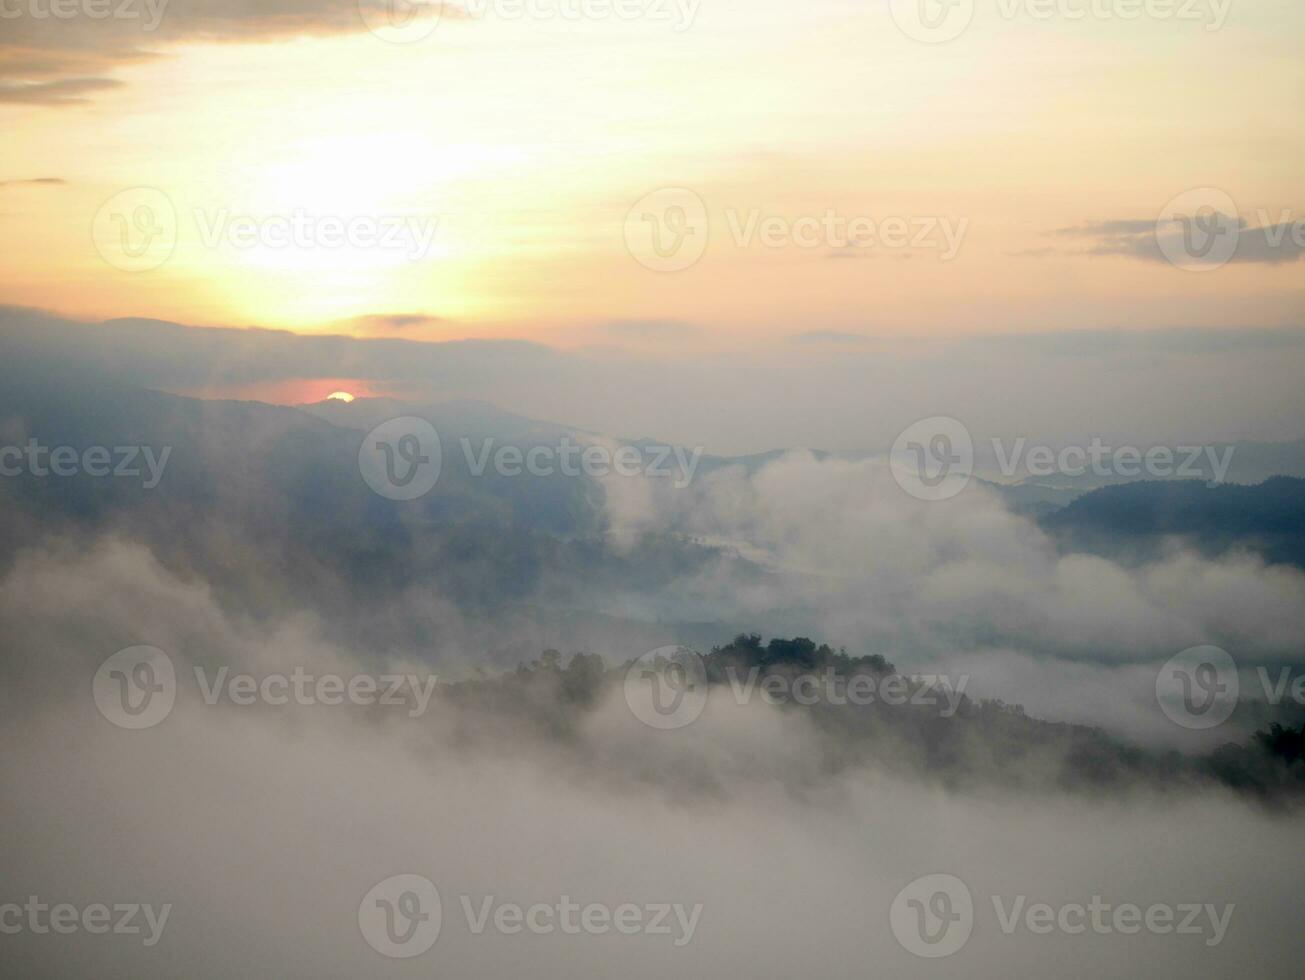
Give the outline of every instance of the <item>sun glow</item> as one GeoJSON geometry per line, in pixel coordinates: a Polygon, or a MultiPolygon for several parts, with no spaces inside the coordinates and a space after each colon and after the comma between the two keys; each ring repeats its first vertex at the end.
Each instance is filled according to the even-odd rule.
{"type": "Polygon", "coordinates": [[[354,402],[355,396],[349,392],[341,391],[336,391],[327,396],[327,400],[334,400],[346,403],[354,402]]]}

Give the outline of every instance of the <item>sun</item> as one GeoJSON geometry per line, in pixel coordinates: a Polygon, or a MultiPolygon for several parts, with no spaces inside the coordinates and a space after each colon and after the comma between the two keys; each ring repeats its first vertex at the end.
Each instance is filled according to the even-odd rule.
{"type": "Polygon", "coordinates": [[[327,400],[334,400],[349,403],[355,401],[355,396],[349,392],[343,391],[336,391],[327,396],[327,400]]]}

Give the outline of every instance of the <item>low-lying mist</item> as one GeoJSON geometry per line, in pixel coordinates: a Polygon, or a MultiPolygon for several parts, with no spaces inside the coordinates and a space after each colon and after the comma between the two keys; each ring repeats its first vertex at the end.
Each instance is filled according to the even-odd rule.
{"type": "Polygon", "coordinates": [[[421,671],[417,662],[381,662],[340,649],[311,614],[289,615],[274,628],[229,617],[202,585],[178,582],[137,547],[110,544],[79,561],[28,559],[5,577],[0,597],[11,647],[5,661],[3,797],[18,802],[6,824],[3,902],[170,904],[163,934],[148,947],[144,935],[6,935],[7,976],[366,976],[710,976],[727,971],[762,976],[890,976],[1129,975],[1144,961],[1151,976],[1222,977],[1236,970],[1288,977],[1303,950],[1291,898],[1304,867],[1295,818],[1215,787],[1129,785],[1126,792],[1066,792],[1035,774],[1014,792],[980,778],[959,791],[869,757],[853,765],[830,766],[828,735],[810,714],[754,701],[738,705],[721,686],[694,724],[663,732],[641,723],[613,685],[554,731],[518,703],[438,693],[418,716],[413,699],[385,706],[206,703],[194,667],[212,681],[222,666],[259,677],[303,668],[316,675],[421,671]],[[160,647],[177,665],[177,703],[160,724],[134,732],[109,723],[92,698],[92,681],[104,657],[134,642],[160,647]],[[974,929],[963,949],[944,961],[919,960],[900,945],[889,922],[895,896],[912,881],[935,872],[959,877],[974,898],[974,929]],[[427,877],[442,896],[442,928],[432,948],[411,960],[383,959],[360,933],[359,905],[376,884],[402,873],[427,877]],[[1026,904],[1201,905],[1227,916],[1220,932],[1202,915],[1187,932],[1113,931],[1039,935],[1011,911],[1022,895],[1026,904]],[[566,903],[679,908],[664,930],[512,930],[494,925],[499,907],[566,903]]]}

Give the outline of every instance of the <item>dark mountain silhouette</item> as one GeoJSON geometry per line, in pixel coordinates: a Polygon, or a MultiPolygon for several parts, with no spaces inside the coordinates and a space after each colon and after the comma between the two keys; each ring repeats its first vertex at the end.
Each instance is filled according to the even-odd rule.
{"type": "Polygon", "coordinates": [[[1210,486],[1200,481],[1140,482],[1098,489],[1041,518],[1041,524],[1068,550],[1085,551],[1118,558],[1143,560],[1175,538],[1211,557],[1242,550],[1261,555],[1265,561],[1305,568],[1305,480],[1291,477],[1275,477],[1253,486],[1229,484],[1210,486]]]}

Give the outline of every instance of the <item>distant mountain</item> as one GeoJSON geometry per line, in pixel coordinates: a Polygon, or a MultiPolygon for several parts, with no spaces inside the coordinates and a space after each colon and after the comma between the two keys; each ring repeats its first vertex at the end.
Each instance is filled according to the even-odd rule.
{"type": "MultiPolygon", "coordinates": [[[[1066,505],[1086,493],[1099,488],[1137,482],[1171,481],[1170,477],[1149,476],[1144,472],[1129,476],[1119,475],[1138,470],[1136,458],[1114,463],[1111,456],[1104,456],[1101,467],[1106,473],[1087,472],[1076,474],[1057,473],[1049,476],[1029,476],[1013,481],[1003,477],[997,456],[987,447],[975,446],[975,475],[996,488],[1018,509],[1035,512],[1066,505]]],[[[1223,444],[1212,444],[1194,459],[1188,456],[1189,451],[1170,446],[1175,464],[1195,469],[1197,473],[1179,473],[1177,479],[1214,478],[1214,472],[1208,453],[1212,451],[1221,459],[1227,454],[1229,465],[1221,483],[1255,485],[1277,476],[1305,477],[1305,439],[1278,443],[1240,441],[1223,444]]],[[[1139,452],[1146,453],[1152,447],[1142,446],[1139,452]]]]}
{"type": "MultiPolygon", "coordinates": [[[[573,649],[620,636],[636,653],[669,642],[711,643],[739,625],[679,621],[656,598],[669,584],[716,561],[730,561],[741,576],[765,574],[739,557],[672,535],[649,535],[612,547],[602,484],[589,477],[471,474],[458,441],[494,440],[494,445],[554,445],[571,430],[510,415],[484,403],[456,402],[424,409],[393,402],[332,403],[299,409],[249,402],[196,400],[94,379],[90,376],[10,361],[0,364],[0,446],[23,446],[33,437],[46,447],[141,446],[170,450],[163,479],[150,490],[138,479],[40,476],[25,472],[0,479],[0,571],[25,548],[54,537],[83,546],[108,534],[143,543],[174,573],[210,583],[226,603],[255,617],[290,607],[316,611],[362,650],[433,645],[434,609],[446,604],[467,622],[491,622],[505,637],[525,635],[573,649]],[[358,455],[364,436],[376,423],[403,414],[432,415],[446,445],[439,483],[419,501],[392,501],[373,492],[359,474],[358,455]]],[[[496,646],[494,635],[482,641],[504,663],[531,651],[496,646]]]]}
{"type": "Polygon", "coordinates": [[[1292,477],[1275,477],[1253,486],[1226,484],[1210,486],[1200,481],[1145,481],[1099,489],[1042,518],[1041,523],[1067,550],[1085,551],[1117,558],[1139,560],[1152,556],[1165,542],[1176,538],[1212,557],[1240,549],[1255,552],[1267,561],[1305,567],[1305,480],[1292,477]]]}

